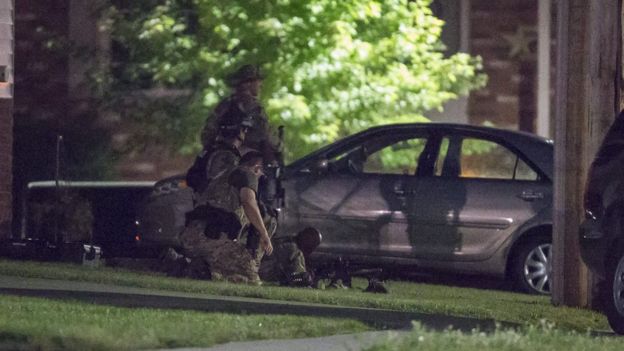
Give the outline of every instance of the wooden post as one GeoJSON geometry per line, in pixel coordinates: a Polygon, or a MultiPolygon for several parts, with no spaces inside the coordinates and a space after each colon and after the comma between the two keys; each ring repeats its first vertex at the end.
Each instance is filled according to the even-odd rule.
{"type": "Polygon", "coordinates": [[[606,131],[619,109],[619,70],[620,22],[621,0],[588,1],[584,0],[559,0],[557,14],[558,23],[557,34],[557,69],[555,129],[555,158],[553,254],[553,279],[552,300],[554,304],[585,307],[592,305],[592,279],[580,259],[578,243],[578,228],[582,218],[582,197],[588,168],[606,131]]]}

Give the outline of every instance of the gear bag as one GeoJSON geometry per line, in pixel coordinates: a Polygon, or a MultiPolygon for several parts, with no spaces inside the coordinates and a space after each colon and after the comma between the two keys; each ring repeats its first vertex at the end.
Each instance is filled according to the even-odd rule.
{"type": "Polygon", "coordinates": [[[185,179],[188,186],[192,188],[195,192],[200,193],[207,187],[208,181],[206,171],[209,154],[205,149],[196,157],[193,164],[187,171],[185,179]]]}

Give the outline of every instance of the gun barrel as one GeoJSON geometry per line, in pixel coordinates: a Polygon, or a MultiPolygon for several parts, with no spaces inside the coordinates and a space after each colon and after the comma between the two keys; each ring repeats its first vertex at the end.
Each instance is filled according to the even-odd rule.
{"type": "Polygon", "coordinates": [[[350,275],[354,276],[367,277],[375,276],[379,276],[383,273],[383,269],[379,268],[374,268],[376,269],[362,269],[350,272],[350,275]]]}

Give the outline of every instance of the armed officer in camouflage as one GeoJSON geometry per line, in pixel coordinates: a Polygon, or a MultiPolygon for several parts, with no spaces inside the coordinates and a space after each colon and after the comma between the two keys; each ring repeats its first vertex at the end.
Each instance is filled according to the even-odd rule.
{"type": "Polygon", "coordinates": [[[184,254],[195,261],[200,261],[207,264],[212,278],[217,279],[221,278],[237,282],[259,283],[258,270],[258,262],[255,258],[256,254],[239,242],[242,230],[249,223],[259,235],[259,244],[257,249],[270,255],[273,250],[267,230],[260,216],[256,198],[258,179],[262,174],[262,156],[257,152],[249,152],[239,161],[238,148],[245,138],[250,126],[244,116],[232,124],[235,116],[229,116],[219,127],[219,137],[210,154],[206,156],[206,174],[210,179],[199,195],[199,206],[187,215],[187,227],[180,236],[184,254]],[[217,147],[220,142],[223,147],[217,147]]]}
{"type": "Polygon", "coordinates": [[[197,157],[194,164],[187,174],[187,184],[192,187],[196,194],[196,204],[201,205],[206,204],[206,188],[211,180],[221,175],[226,174],[235,169],[239,162],[241,155],[240,149],[247,135],[254,125],[253,121],[253,117],[238,109],[231,109],[218,127],[218,134],[214,142],[197,157]]]}
{"type": "Polygon", "coordinates": [[[277,238],[273,238],[274,248],[274,254],[264,259],[260,266],[259,274],[261,279],[265,281],[278,282],[282,285],[295,286],[312,286],[313,282],[313,275],[306,265],[306,261],[309,260],[309,256],[318,246],[322,240],[322,236],[320,232],[313,228],[309,227],[297,233],[295,236],[284,236],[277,238]]]}
{"type": "Polygon", "coordinates": [[[234,108],[241,110],[245,114],[253,116],[254,127],[247,135],[240,152],[244,153],[249,149],[257,150],[262,154],[265,164],[273,164],[277,162],[277,153],[278,149],[274,134],[269,125],[268,118],[261,104],[258,99],[260,93],[263,77],[258,68],[253,65],[244,65],[227,77],[227,83],[233,89],[233,93],[218,104],[211,115],[207,119],[201,134],[201,139],[205,149],[210,149],[210,146],[215,142],[218,132],[217,126],[221,125],[229,116],[227,112],[234,108]]]}

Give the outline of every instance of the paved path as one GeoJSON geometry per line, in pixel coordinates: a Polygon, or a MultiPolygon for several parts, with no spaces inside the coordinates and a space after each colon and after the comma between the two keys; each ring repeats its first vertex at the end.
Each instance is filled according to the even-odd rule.
{"type": "Polygon", "coordinates": [[[416,320],[432,330],[443,330],[451,326],[456,329],[469,331],[475,328],[486,331],[495,329],[495,320],[485,320],[463,317],[457,317],[381,309],[350,307],[265,299],[222,296],[168,291],[128,287],[106,284],[34,278],[26,278],[0,275],[0,294],[43,297],[58,299],[73,299],[92,303],[131,307],[169,308],[216,312],[260,314],[288,314],[356,319],[379,328],[388,329],[403,329],[411,327],[411,321],[416,320]]]}

